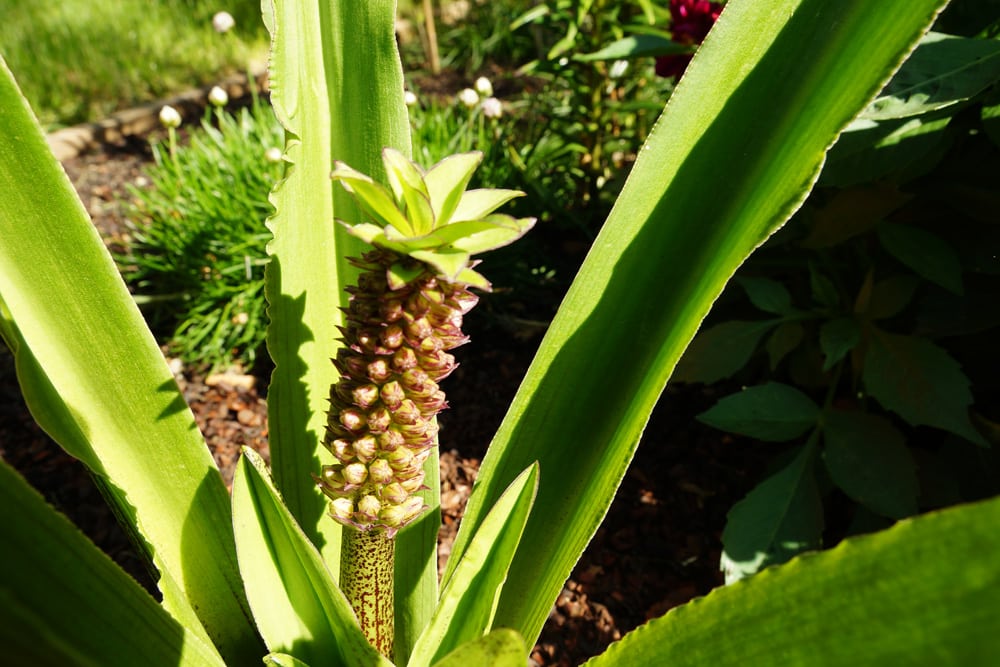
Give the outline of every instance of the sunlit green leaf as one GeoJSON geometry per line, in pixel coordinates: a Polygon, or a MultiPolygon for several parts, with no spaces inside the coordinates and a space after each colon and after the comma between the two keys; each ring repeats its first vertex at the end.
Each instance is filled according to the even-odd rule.
{"type": "Polygon", "coordinates": [[[319,553],[296,523],[275,489],[263,462],[253,449],[245,448],[238,464],[233,487],[234,529],[240,566],[254,618],[271,652],[290,654],[309,663],[351,666],[362,663],[389,666],[368,643],[346,598],[332,579],[319,553]]]}
{"type": "Polygon", "coordinates": [[[1000,551],[1000,500],[995,499],[905,520],[885,532],[849,539],[830,551],[808,554],[739,583],[717,589],[705,597],[682,606],[626,635],[599,657],[587,663],[591,667],[627,666],[632,667],[717,667],[721,665],[807,665],[811,667],[883,667],[890,664],[922,667],[990,665],[1000,653],[1000,633],[996,633],[996,619],[1000,613],[1000,563],[995,555],[1000,551]]]}
{"type": "Polygon", "coordinates": [[[464,644],[450,653],[441,660],[435,663],[433,667],[519,667],[523,667],[527,650],[521,637],[516,631],[509,629],[498,629],[482,637],[464,644]]]}
{"type": "Polygon", "coordinates": [[[730,0],[677,86],[635,164],[615,206],[550,327],[483,464],[451,554],[458,558],[504,488],[528,465],[537,459],[545,477],[500,601],[495,624],[518,629],[531,645],[569,573],[600,523],[633,454],[644,425],[675,364],[735,268],[801,204],[819,171],[826,151],[839,132],[878,91],[933,19],[943,0],[842,0],[802,0],[779,3],[730,0]]]}

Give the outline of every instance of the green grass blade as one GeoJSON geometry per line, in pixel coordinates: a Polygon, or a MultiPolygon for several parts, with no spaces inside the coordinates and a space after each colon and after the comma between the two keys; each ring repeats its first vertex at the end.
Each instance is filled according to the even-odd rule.
{"type": "MultiPolygon", "coordinates": [[[[309,477],[332,458],[322,445],[329,386],[338,379],[330,361],[336,354],[340,306],[347,304],[343,289],[357,274],[342,258],[360,254],[366,247],[332,222],[335,218],[360,223],[360,214],[349,194],[328,178],[335,160],[341,160],[386,184],[381,150],[390,146],[410,156],[409,124],[403,100],[403,79],[394,34],[395,3],[391,0],[302,2],[275,0],[265,4],[265,20],[272,35],[271,100],[288,137],[289,176],[271,194],[277,212],[268,224],[274,233],[266,285],[271,322],[267,347],[276,364],[269,391],[269,422],[274,478],[295,518],[321,551],[334,576],[339,568],[340,528],[325,516],[326,503],[309,477]]],[[[397,547],[397,605],[396,646],[405,656],[430,617],[436,597],[436,526],[425,520],[399,537],[397,547]]],[[[437,486],[422,495],[432,509],[440,506],[437,486]]],[[[436,452],[424,467],[436,475],[436,452]]]]}
{"type": "Polygon", "coordinates": [[[313,665],[390,665],[368,643],[346,598],[336,585],[318,552],[295,521],[275,489],[263,462],[253,449],[244,448],[235,476],[233,490],[234,527],[241,571],[257,624],[271,652],[288,654],[313,665]]]}
{"type": "Polygon", "coordinates": [[[830,551],[803,555],[782,566],[768,569],[743,582],[727,586],[676,609],[629,634],[587,665],[598,667],[614,665],[652,666],[786,665],[876,667],[887,665],[928,666],[993,664],[1000,652],[1000,636],[996,631],[996,619],[1000,612],[1000,563],[995,556],[1000,550],[1000,500],[995,499],[906,520],[878,534],[849,539],[830,551]]]}
{"type": "Polygon", "coordinates": [[[777,3],[731,0],[678,86],[637,161],[624,190],[559,311],[485,459],[452,555],[460,555],[498,495],[525,466],[538,459],[543,481],[522,542],[500,602],[495,625],[519,629],[529,645],[534,641],[563,583],[603,517],[631,459],[648,416],[682,352],[732,273],[802,202],[820,170],[826,150],[849,120],[874,96],[932,20],[944,0],[802,0],[777,3]]]}
{"type": "Polygon", "coordinates": [[[408,667],[422,667],[431,665],[466,642],[483,636],[490,628],[502,588],[529,515],[538,488],[538,465],[532,465],[518,476],[493,507],[467,549],[444,590],[432,620],[420,637],[408,662],[408,667]]]}
{"type": "Polygon", "coordinates": [[[118,501],[121,515],[132,517],[152,553],[154,563],[182,589],[227,661],[242,662],[259,657],[260,644],[250,620],[236,565],[228,496],[216,466],[158,348],[66,176],[49,151],[44,138],[5,65],[0,65],[0,296],[9,318],[4,337],[13,338],[19,378],[33,416],[60,444],[104,479],[118,501]]]}
{"type": "Polygon", "coordinates": [[[116,565],[63,516],[54,511],[8,464],[0,462],[0,541],[4,548],[3,567],[0,576],[0,640],[4,664],[83,666],[127,664],[170,667],[185,666],[226,666],[196,620],[192,627],[184,627],[165,612],[148,593],[116,565]]]}

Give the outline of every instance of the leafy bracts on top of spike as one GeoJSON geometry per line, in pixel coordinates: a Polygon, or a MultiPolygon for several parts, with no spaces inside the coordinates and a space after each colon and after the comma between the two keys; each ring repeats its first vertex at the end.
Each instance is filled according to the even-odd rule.
{"type": "MultiPolygon", "coordinates": [[[[331,176],[352,193],[360,206],[376,222],[346,226],[351,234],[373,245],[419,261],[433,268],[442,279],[487,290],[491,287],[484,277],[473,269],[472,255],[504,246],[523,236],[536,223],[534,218],[517,219],[507,215],[493,213],[496,209],[524,193],[515,190],[497,189],[465,190],[483,155],[478,151],[449,156],[425,172],[393,148],[383,150],[383,160],[391,191],[341,162],[336,162],[331,176]]],[[[390,267],[388,277],[391,285],[401,285],[415,276],[413,267],[401,263],[390,267]]]]}
{"type": "Polygon", "coordinates": [[[524,193],[511,190],[464,190],[481,158],[480,153],[466,153],[447,158],[425,172],[394,150],[386,149],[383,154],[390,189],[339,162],[332,173],[376,222],[346,226],[351,233],[376,247],[354,262],[362,271],[357,286],[349,289],[351,296],[342,333],[344,344],[334,361],[342,379],[332,388],[325,443],[338,462],[324,467],[316,482],[331,501],[331,516],[340,523],[363,531],[380,530],[389,538],[421,514],[425,503],[413,493],[423,488],[423,464],[437,440],[436,414],[447,406],[438,382],[455,369],[455,359],[447,352],[467,341],[461,329],[463,317],[479,300],[468,288],[491,289],[487,280],[474,270],[472,255],[511,243],[529,230],[535,221],[494,213],[499,206],[524,193]]]}

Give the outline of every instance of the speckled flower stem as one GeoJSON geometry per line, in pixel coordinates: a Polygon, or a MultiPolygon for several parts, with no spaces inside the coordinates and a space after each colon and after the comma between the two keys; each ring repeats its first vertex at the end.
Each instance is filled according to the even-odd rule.
{"type": "Polygon", "coordinates": [[[343,532],[340,575],[340,587],[347,597],[357,616],[368,641],[386,658],[393,660],[394,640],[394,564],[395,540],[386,536],[383,531],[361,531],[347,527],[343,532]]]}

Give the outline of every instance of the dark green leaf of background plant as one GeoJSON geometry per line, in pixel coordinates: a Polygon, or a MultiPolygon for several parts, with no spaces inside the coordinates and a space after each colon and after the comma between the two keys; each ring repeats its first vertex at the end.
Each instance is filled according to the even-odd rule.
{"type": "Polygon", "coordinates": [[[958,295],[963,294],[962,267],[955,251],[948,242],[932,232],[908,225],[883,222],[876,229],[879,240],[883,247],[898,260],[926,279],[939,285],[958,295]]]}
{"type": "Polygon", "coordinates": [[[874,283],[869,294],[865,310],[861,312],[863,316],[871,320],[887,319],[900,313],[910,304],[920,284],[919,279],[912,275],[906,274],[896,274],[874,283]]]}
{"type": "Polygon", "coordinates": [[[709,384],[731,376],[743,368],[750,359],[761,338],[778,324],[778,319],[765,321],[732,321],[713,326],[699,333],[689,345],[674,372],[672,379],[681,382],[701,382],[709,384]]]}
{"type": "Polygon", "coordinates": [[[855,318],[846,316],[830,320],[821,325],[819,335],[819,341],[825,358],[823,366],[824,372],[829,370],[857,345],[861,337],[861,325],[855,318]]]}
{"type": "Polygon", "coordinates": [[[709,595],[675,609],[626,635],[600,656],[586,663],[589,667],[717,667],[721,666],[880,667],[903,665],[910,667],[984,667],[995,663],[1000,650],[996,619],[1000,616],[1000,569],[996,555],[1000,550],[1000,498],[907,519],[880,533],[852,538],[830,550],[804,556],[745,581],[713,590],[709,595]],[[956,564],[956,554],[964,554],[956,564]]]}
{"type": "Polygon", "coordinates": [[[789,464],[762,482],[730,510],[722,537],[723,549],[721,564],[728,584],[740,580],[772,564],[784,563],[800,552],[820,547],[823,528],[822,504],[814,474],[815,444],[811,442],[801,448],[789,464]]]}
{"type": "Polygon", "coordinates": [[[810,282],[810,287],[812,299],[819,305],[829,308],[835,308],[841,304],[841,296],[832,280],[817,267],[814,262],[809,262],[810,282]]]}
{"type": "Polygon", "coordinates": [[[819,408],[810,398],[796,388],[775,381],[758,386],[750,387],[722,399],[714,406],[696,417],[699,421],[724,431],[740,434],[766,441],[781,442],[792,440],[802,435],[815,425],[819,414],[819,408]]]}
{"type": "Polygon", "coordinates": [[[923,174],[936,164],[949,146],[946,130],[951,120],[946,110],[928,116],[878,122],[860,119],[851,124],[831,150],[820,181],[820,185],[844,187],[891,177],[896,182],[902,182],[923,174]]]}
{"type": "Polygon", "coordinates": [[[969,412],[972,400],[968,379],[957,362],[944,350],[928,340],[917,337],[892,334],[875,329],[864,360],[863,381],[867,392],[887,409],[895,412],[910,424],[934,426],[954,433],[985,447],[986,442],[970,423],[969,412]]]}
{"type": "Polygon", "coordinates": [[[853,411],[829,411],[824,415],[823,424],[824,449],[823,458],[831,478],[849,497],[880,515],[895,519],[899,519],[916,514],[919,489],[914,461],[901,433],[885,417],[853,411]]]}
{"type": "Polygon", "coordinates": [[[805,334],[803,326],[797,320],[780,324],[770,335],[765,345],[769,360],[770,371],[776,370],[781,361],[801,343],[805,334]]]}
{"type": "Polygon", "coordinates": [[[1000,42],[995,40],[966,38],[934,32],[929,32],[879,96],[859,117],[875,121],[909,117],[958,103],[974,96],[1000,79],[1000,42]]]}
{"type": "Polygon", "coordinates": [[[770,278],[747,276],[734,278],[738,284],[743,287],[753,305],[764,312],[781,315],[787,315],[792,309],[791,296],[786,287],[780,282],[770,278]]]}

